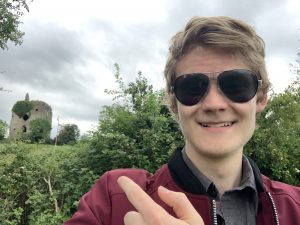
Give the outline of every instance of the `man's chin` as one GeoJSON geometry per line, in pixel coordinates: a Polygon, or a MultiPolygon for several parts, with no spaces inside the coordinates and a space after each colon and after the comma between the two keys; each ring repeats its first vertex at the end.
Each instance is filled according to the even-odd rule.
{"type": "Polygon", "coordinates": [[[242,152],[242,148],[237,148],[229,147],[225,148],[224,144],[219,144],[221,145],[208,146],[207,145],[205,149],[200,147],[196,148],[195,147],[196,154],[198,154],[202,156],[203,157],[210,159],[218,160],[227,158],[239,153],[242,152]]]}

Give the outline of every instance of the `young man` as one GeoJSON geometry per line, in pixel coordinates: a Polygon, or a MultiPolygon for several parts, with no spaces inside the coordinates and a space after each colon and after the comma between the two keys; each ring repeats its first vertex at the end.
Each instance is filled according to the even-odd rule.
{"type": "Polygon", "coordinates": [[[107,172],[99,179],[89,192],[82,197],[78,210],[65,225],[119,225],[124,223],[129,225],[184,224],[198,225],[223,224],[292,225],[300,224],[300,188],[273,181],[261,174],[255,163],[243,155],[243,147],[251,137],[255,129],[256,115],[264,109],[267,103],[267,94],[270,84],[266,71],[264,57],[264,42],[250,26],[241,21],[226,17],[195,17],[188,22],[184,30],[176,34],[171,41],[169,56],[165,68],[166,87],[170,108],[176,116],[185,139],[185,146],[176,150],[167,164],[162,166],[153,176],[144,170],[130,169],[122,169],[107,172]]]}

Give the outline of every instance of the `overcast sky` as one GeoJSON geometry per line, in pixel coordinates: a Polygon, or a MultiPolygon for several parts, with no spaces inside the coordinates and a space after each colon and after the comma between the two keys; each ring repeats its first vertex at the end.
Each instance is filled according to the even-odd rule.
{"type": "Polygon", "coordinates": [[[23,100],[28,91],[31,100],[39,100],[47,102],[52,108],[53,115],[52,122],[52,138],[56,133],[58,115],[62,124],[73,123],[78,125],[82,134],[96,128],[101,108],[112,103],[111,98],[104,93],[104,89],[114,89],[114,62],[118,63],[127,81],[132,81],[141,70],[155,89],[162,88],[164,83],[162,75],[170,37],[184,27],[185,23],[193,16],[214,16],[219,15],[232,16],[246,21],[254,27],[266,43],[267,64],[270,77],[275,91],[280,93],[290,83],[294,76],[290,71],[289,63],[294,63],[300,50],[300,0],[294,0],[178,0],[79,0],[35,0],[29,4],[30,11],[22,17],[23,24],[20,29],[26,33],[21,46],[9,45],[9,50],[0,50],[0,86],[13,92],[0,92],[0,118],[10,124],[11,110],[16,101],[23,100]]]}

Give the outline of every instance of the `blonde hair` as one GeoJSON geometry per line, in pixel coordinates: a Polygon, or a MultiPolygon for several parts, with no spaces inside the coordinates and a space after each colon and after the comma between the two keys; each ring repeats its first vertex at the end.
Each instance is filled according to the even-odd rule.
{"type": "Polygon", "coordinates": [[[257,73],[262,80],[262,84],[258,92],[258,101],[267,93],[270,86],[270,82],[268,77],[264,58],[265,56],[265,44],[261,37],[258,36],[253,28],[244,22],[239,20],[228,17],[218,16],[220,17],[193,17],[186,25],[184,29],[173,36],[170,42],[169,52],[164,71],[164,76],[166,80],[166,90],[167,104],[171,111],[177,114],[177,106],[175,96],[172,94],[171,89],[176,78],[176,67],[179,60],[192,49],[197,46],[219,50],[223,51],[229,54],[238,55],[244,63],[257,73]]]}

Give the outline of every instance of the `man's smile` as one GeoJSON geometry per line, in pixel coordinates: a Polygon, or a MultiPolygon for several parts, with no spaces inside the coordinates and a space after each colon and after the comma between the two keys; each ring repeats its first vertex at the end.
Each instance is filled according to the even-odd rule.
{"type": "Polygon", "coordinates": [[[200,122],[199,124],[203,127],[211,127],[215,128],[222,127],[227,127],[231,126],[236,122],[234,121],[229,121],[227,122],[200,122]]]}

